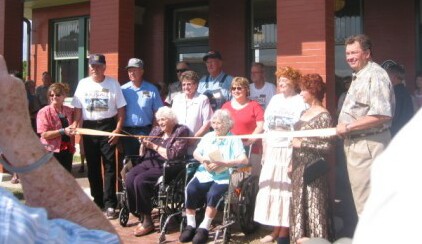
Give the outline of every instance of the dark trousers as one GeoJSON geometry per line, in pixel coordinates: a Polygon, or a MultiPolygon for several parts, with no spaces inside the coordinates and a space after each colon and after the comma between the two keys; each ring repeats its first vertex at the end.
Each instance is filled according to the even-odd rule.
{"type": "MultiPolygon", "coordinates": [[[[129,137],[122,137],[121,139],[123,146],[124,150],[124,154],[125,156],[132,155],[139,155],[139,151],[140,145],[139,141],[137,138],[129,137]]],[[[123,130],[127,133],[128,133],[132,135],[149,135],[150,132],[152,128],[152,126],[146,126],[142,127],[123,127],[123,130]]]]}
{"type": "Polygon", "coordinates": [[[147,215],[151,214],[152,208],[152,204],[151,200],[153,196],[154,192],[154,187],[159,177],[163,175],[163,169],[157,164],[152,164],[148,162],[144,162],[137,165],[129,171],[126,175],[125,181],[128,197],[129,208],[131,213],[147,214],[147,215]]]}
{"type": "Polygon", "coordinates": [[[213,181],[204,183],[200,183],[195,176],[188,184],[186,188],[186,209],[195,209],[203,206],[206,200],[207,206],[215,208],[223,195],[228,189],[228,184],[218,184],[213,181]]]}
{"type": "Polygon", "coordinates": [[[54,153],[55,158],[56,158],[61,165],[62,165],[70,174],[72,170],[73,154],[66,150],[67,151],[61,151],[58,153],[54,153]]]}
{"type": "MultiPolygon", "coordinates": [[[[108,143],[109,138],[104,136],[84,136],[83,138],[85,154],[88,171],[88,178],[90,185],[91,195],[99,208],[114,208],[117,206],[116,187],[116,173],[115,150],[116,146],[108,143]],[[101,167],[101,162],[103,163],[104,171],[104,180],[103,182],[101,167]]],[[[110,132],[114,130],[116,126],[116,122],[112,119],[105,122],[98,123],[90,121],[83,121],[83,127],[86,128],[110,132]]]]}

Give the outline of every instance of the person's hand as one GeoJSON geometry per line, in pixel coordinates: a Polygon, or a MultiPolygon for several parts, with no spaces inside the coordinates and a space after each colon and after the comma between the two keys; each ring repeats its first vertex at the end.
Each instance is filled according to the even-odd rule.
{"type": "MultiPolygon", "coordinates": [[[[119,139],[119,136],[109,136],[108,144],[109,143],[111,145],[116,145],[119,139]]],[[[110,133],[114,133],[116,134],[120,133],[120,130],[116,129],[114,130],[110,133]]]]}
{"type": "Polygon", "coordinates": [[[75,135],[76,133],[76,129],[73,127],[69,126],[69,127],[64,128],[64,131],[66,135],[71,136],[75,135]]]}
{"type": "Polygon", "coordinates": [[[157,148],[157,145],[148,140],[144,140],[143,143],[144,147],[154,150],[157,148]]]}
{"type": "Polygon", "coordinates": [[[344,138],[344,137],[349,131],[347,127],[347,124],[341,123],[339,123],[336,127],[336,132],[339,137],[344,138]]]}
{"type": "Polygon", "coordinates": [[[292,147],[295,148],[300,148],[301,146],[302,140],[298,138],[293,138],[292,141],[292,147]]]}
{"type": "Polygon", "coordinates": [[[211,162],[207,164],[208,168],[212,171],[214,171],[221,165],[216,163],[216,162],[211,162]]]}

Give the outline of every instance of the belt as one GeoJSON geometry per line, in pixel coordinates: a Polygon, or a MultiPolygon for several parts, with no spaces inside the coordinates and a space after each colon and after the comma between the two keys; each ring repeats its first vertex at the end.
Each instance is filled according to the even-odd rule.
{"type": "Polygon", "coordinates": [[[348,138],[353,139],[364,137],[366,137],[379,134],[388,130],[390,129],[388,128],[384,128],[382,129],[377,131],[373,131],[365,133],[361,133],[349,135],[348,138]]]}
{"type": "Polygon", "coordinates": [[[113,117],[109,118],[108,118],[100,120],[86,120],[82,122],[88,124],[93,125],[101,125],[110,123],[115,121],[115,118],[113,117]]]}

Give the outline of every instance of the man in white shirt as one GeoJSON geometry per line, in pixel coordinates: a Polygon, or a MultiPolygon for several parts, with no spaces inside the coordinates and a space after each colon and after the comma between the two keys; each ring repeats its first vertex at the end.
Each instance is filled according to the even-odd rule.
{"type": "Polygon", "coordinates": [[[275,85],[269,82],[265,82],[265,75],[264,64],[260,63],[253,63],[251,66],[251,81],[254,82],[250,84],[250,94],[249,98],[258,102],[262,107],[265,110],[271,99],[276,93],[276,89],[275,85]]]}
{"type": "MultiPolygon", "coordinates": [[[[106,64],[105,56],[101,54],[91,54],[89,57],[89,70],[90,76],[79,81],[72,103],[75,108],[75,121],[80,121],[81,117],[83,122],[81,127],[86,128],[115,133],[120,133],[124,122],[126,102],[118,81],[109,76],[105,76],[106,64]]],[[[98,207],[106,209],[107,218],[111,219],[116,217],[115,209],[117,205],[116,188],[116,173],[115,150],[118,139],[116,136],[107,137],[97,136],[83,136],[85,153],[88,169],[88,178],[90,183],[91,195],[98,207]],[[104,182],[102,176],[101,162],[103,162],[104,170],[104,182]]]]}

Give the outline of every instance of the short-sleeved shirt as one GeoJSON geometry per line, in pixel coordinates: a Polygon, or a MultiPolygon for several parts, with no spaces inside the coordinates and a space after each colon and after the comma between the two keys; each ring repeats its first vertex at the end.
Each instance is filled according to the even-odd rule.
{"type": "Polygon", "coordinates": [[[233,77],[229,75],[227,75],[223,72],[215,77],[208,75],[202,77],[199,82],[197,91],[202,94],[206,95],[209,98],[211,106],[214,111],[221,108],[221,107],[225,102],[230,100],[231,95],[230,90],[231,84],[233,77]]]}
{"type": "MultiPolygon", "coordinates": [[[[271,133],[274,129],[275,131],[282,130],[294,130],[294,124],[299,120],[302,113],[308,107],[301,96],[299,94],[293,95],[295,96],[286,97],[282,94],[275,94],[271,100],[264,114],[264,129],[266,133],[271,133]]],[[[289,138],[282,137],[266,136],[266,144],[270,146],[277,147],[287,147],[289,143],[289,138]]]]}
{"type": "MultiPolygon", "coordinates": [[[[349,89],[343,104],[343,106],[338,119],[339,123],[348,124],[361,118],[368,115],[379,115],[393,117],[395,105],[394,89],[387,73],[384,69],[374,62],[370,61],[363,69],[358,72],[353,74],[354,78],[349,89]]],[[[371,129],[375,131],[385,128],[389,128],[392,122],[388,122],[380,127],[371,129]]],[[[369,133],[372,130],[368,130],[369,133]]]]}
{"type": "MultiPolygon", "coordinates": [[[[201,140],[198,145],[195,151],[196,152],[203,156],[208,157],[209,153],[210,153],[218,149],[222,154],[223,159],[228,160],[232,160],[237,158],[243,154],[245,154],[245,150],[242,142],[240,138],[234,137],[230,137],[222,139],[217,138],[214,131],[207,133],[201,140]]],[[[198,168],[194,176],[202,183],[214,181],[219,184],[228,184],[230,175],[229,169],[220,173],[208,172],[202,164],[198,168]]],[[[232,135],[230,132],[226,135],[228,136],[232,135]]]]}
{"type": "Polygon", "coordinates": [[[105,231],[90,229],[86,228],[64,219],[49,219],[47,212],[42,208],[34,208],[26,206],[21,203],[9,192],[1,188],[0,189],[0,243],[115,243],[119,243],[119,239],[117,235],[109,233],[105,231]]]}
{"type": "Polygon", "coordinates": [[[176,114],[179,123],[185,125],[189,128],[191,137],[206,123],[211,119],[213,113],[208,99],[206,96],[198,93],[196,93],[192,99],[187,99],[185,94],[179,94],[174,97],[173,102],[172,109],[176,114]]]}
{"type": "Polygon", "coordinates": [[[123,107],[127,104],[124,98],[118,81],[105,75],[105,79],[99,83],[94,81],[91,77],[87,77],[79,81],[79,82],[72,101],[72,105],[76,108],[82,109],[82,116],[83,120],[100,120],[110,118],[116,115],[118,109],[123,107]]]}
{"type": "MultiPolygon", "coordinates": [[[[41,134],[45,132],[50,131],[58,130],[62,128],[62,124],[59,115],[52,105],[49,105],[44,107],[38,112],[37,117],[37,133],[41,134]]],[[[45,139],[42,137],[40,137],[41,144],[48,145],[47,150],[55,152],[60,152],[61,138],[60,136],[52,139],[45,139]]],[[[67,106],[63,106],[62,113],[70,126],[73,122],[73,109],[67,106]]],[[[72,135],[71,140],[72,144],[74,144],[74,138],[72,135]]]]}
{"type": "Polygon", "coordinates": [[[262,107],[264,109],[267,107],[271,99],[276,93],[276,88],[274,84],[267,82],[265,82],[263,87],[261,89],[257,89],[253,83],[249,85],[250,89],[250,94],[249,98],[258,102],[262,107]]]}
{"type": "Polygon", "coordinates": [[[124,126],[137,127],[152,125],[154,118],[154,114],[159,108],[163,106],[159,91],[154,85],[144,80],[139,87],[134,86],[132,81],[127,82],[126,84],[122,85],[122,91],[127,103],[126,108],[126,114],[124,124],[124,126]]]}

